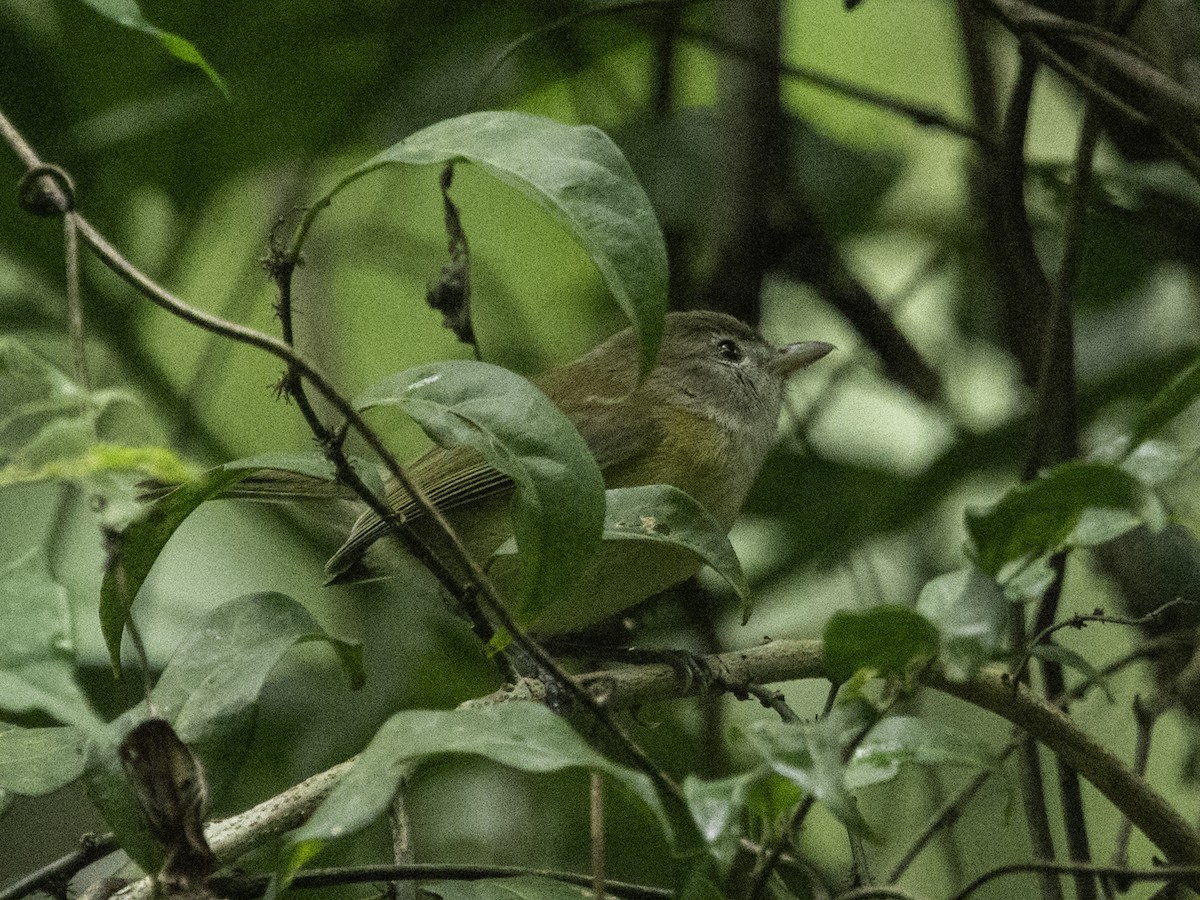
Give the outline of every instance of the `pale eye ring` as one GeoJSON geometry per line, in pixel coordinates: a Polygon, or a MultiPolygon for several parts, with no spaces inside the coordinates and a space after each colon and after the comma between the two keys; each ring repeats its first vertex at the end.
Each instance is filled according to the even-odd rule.
{"type": "Polygon", "coordinates": [[[717,345],[717,350],[720,357],[725,360],[732,362],[738,362],[742,360],[744,356],[740,347],[735,341],[728,339],[723,339],[717,345]]]}

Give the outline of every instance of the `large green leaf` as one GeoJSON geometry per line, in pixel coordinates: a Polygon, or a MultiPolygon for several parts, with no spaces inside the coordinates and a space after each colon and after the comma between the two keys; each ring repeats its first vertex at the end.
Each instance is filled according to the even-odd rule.
{"type": "MultiPolygon", "coordinates": [[[[748,585],[725,528],[699,503],[683,491],[667,484],[607,490],[603,542],[591,565],[585,570],[573,602],[548,607],[531,625],[543,633],[558,633],[579,630],[620,612],[635,603],[690,577],[702,564],[710,566],[730,584],[743,602],[747,619],[752,607],[748,585]]],[[[511,539],[496,551],[492,571],[500,578],[505,577],[507,560],[516,550],[511,539]]]]}
{"type": "Polygon", "coordinates": [[[1140,408],[1136,417],[1126,452],[1131,452],[1145,441],[1155,436],[1172,420],[1191,405],[1200,395],[1200,359],[1199,358],[1180,373],[1148,403],[1140,408]]]}
{"type": "Polygon", "coordinates": [[[136,0],[82,0],[85,4],[106,18],[124,27],[153,36],[171,55],[184,62],[200,69],[228,100],[229,93],[222,79],[191,42],[175,34],[160,29],[153,25],[144,17],[136,0]]]}
{"type": "Polygon", "coordinates": [[[892,780],[897,776],[902,765],[913,764],[938,767],[955,766],[982,768],[994,763],[980,743],[964,733],[935,721],[911,716],[893,716],[880,721],[855,749],[846,768],[846,784],[851,790],[892,780]]]}
{"type": "MultiPolygon", "coordinates": [[[[170,659],[152,695],[155,715],[172,722],[179,737],[194,748],[213,787],[232,774],[248,748],[255,722],[257,698],[269,674],[288,650],[300,643],[318,640],[331,644],[354,687],[362,683],[361,648],[328,636],[299,602],[274,592],[247,595],[215,608],[170,659]]],[[[148,829],[119,758],[118,748],[128,734],[152,715],[143,703],[93,735],[88,751],[84,782],[90,797],[119,838],[122,848],[147,871],[156,871],[162,860],[162,849],[148,829]]]]}
{"type": "Polygon", "coordinates": [[[1032,481],[1015,486],[990,508],[967,512],[966,522],[978,565],[990,575],[997,576],[1007,564],[1036,557],[1068,546],[1093,546],[1124,533],[1156,514],[1154,500],[1140,480],[1117,465],[1100,462],[1067,462],[1054,467],[1032,481]]]}
{"type": "Polygon", "coordinates": [[[536,774],[579,768],[608,774],[655,815],[666,831],[666,815],[647,776],[614,764],[596,752],[565,721],[538,703],[510,702],[491,707],[442,711],[409,710],[396,713],[383,725],[350,770],[305,825],[292,833],[286,867],[289,875],[315,855],[327,841],[359,831],[385,812],[401,780],[423,761],[452,754],[478,756],[507,767],[536,774]]]}
{"type": "Polygon", "coordinates": [[[747,732],[751,743],[771,770],[820,802],[839,820],[858,833],[867,834],[869,830],[846,783],[846,767],[842,757],[859,732],[869,724],[873,711],[862,701],[835,706],[826,716],[814,723],[787,723],[775,721],[755,721],[747,732]]]}
{"type": "Polygon", "coordinates": [[[248,471],[229,471],[219,467],[181,485],[169,494],[144,509],[116,538],[109,555],[101,588],[99,611],[102,633],[108,648],[114,673],[119,675],[122,638],[131,607],[154,563],[173,534],[189,515],[205,501],[219,494],[222,490],[247,476],[248,471]]]}
{"type": "Polygon", "coordinates": [[[971,676],[1001,648],[1006,631],[1009,613],[1009,601],[995,580],[972,566],[933,579],[922,588],[917,601],[917,611],[935,625],[941,636],[940,659],[944,670],[951,678],[964,679],[971,676]]]}
{"type": "Polygon", "coordinates": [[[511,111],[484,111],[438,122],[380,153],[345,177],[325,200],[357,178],[388,164],[434,165],[464,160],[474,164],[535,202],[568,231],[589,255],[640,338],[642,374],[648,372],[657,357],[666,309],[667,263],[665,244],[650,203],[621,152],[604,133],[592,126],[569,126],[542,117],[511,111]]]}
{"type": "Polygon", "coordinates": [[[794,808],[801,798],[801,791],[795,782],[779,775],[766,765],[754,770],[718,780],[706,780],[690,777],[683,782],[683,790],[689,810],[707,846],[722,867],[729,865],[740,848],[740,840],[752,834],[746,827],[747,813],[772,825],[778,821],[784,812],[794,808]]]}
{"type": "Polygon", "coordinates": [[[76,660],[72,636],[72,625],[66,591],[51,575],[42,551],[33,548],[0,571],[0,675],[0,709],[13,715],[41,711],[64,723],[89,727],[97,721],[74,677],[76,660]]]}
{"type": "Polygon", "coordinates": [[[496,469],[513,478],[516,488],[511,514],[521,562],[521,588],[515,611],[524,622],[533,621],[552,604],[571,600],[571,592],[599,545],[604,519],[604,484],[597,464],[572,423],[544,394],[525,379],[503,368],[480,362],[452,361],[421,366],[382,380],[355,401],[360,409],[389,405],[402,407],[440,445],[473,447],[496,469]]]}
{"type": "MultiPolygon", "coordinates": [[[[236,485],[255,476],[266,475],[263,486],[246,494],[256,497],[272,499],[331,498],[345,493],[334,484],[335,472],[331,463],[318,453],[291,454],[273,453],[229,462],[182,483],[147,507],[120,532],[101,587],[100,612],[101,627],[115,672],[119,672],[122,637],[130,609],[151,568],[175,531],[205,501],[225,496],[237,496],[236,485]],[[292,473],[300,478],[289,479],[292,473]]],[[[369,487],[381,493],[382,485],[373,467],[351,460],[369,487]]]]}
{"type": "Polygon", "coordinates": [[[918,667],[937,655],[939,642],[938,631],[929,621],[909,607],[898,605],[883,605],[863,611],[839,611],[827,622],[823,638],[825,666],[829,678],[836,684],[843,684],[860,672],[886,677],[910,678],[918,667]]]}
{"type": "Polygon", "coordinates": [[[325,642],[335,651],[353,689],[363,685],[362,646],[330,637],[302,604],[285,595],[267,592],[243,596],[215,608],[175,652],[158,681],[153,694],[158,714],[172,722],[182,740],[195,748],[210,771],[218,767],[232,768],[243,754],[253,726],[257,699],[271,671],[290,648],[311,641],[325,642]]]}
{"type": "Polygon", "coordinates": [[[72,726],[28,729],[0,726],[0,790],[26,795],[39,795],[54,791],[73,781],[83,773],[86,753],[87,737],[85,730],[72,726]]]}
{"type": "Polygon", "coordinates": [[[751,609],[749,587],[725,528],[697,501],[686,493],[670,485],[656,485],[613,489],[606,492],[606,510],[603,541],[626,541],[655,543],[680,547],[691,552],[725,579],[746,604],[745,617],[749,616],[751,609]]]}

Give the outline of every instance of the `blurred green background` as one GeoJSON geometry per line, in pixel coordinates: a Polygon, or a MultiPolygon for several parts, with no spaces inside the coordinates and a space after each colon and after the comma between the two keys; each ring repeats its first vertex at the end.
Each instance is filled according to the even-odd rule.
{"type": "MultiPolygon", "coordinates": [[[[683,7],[664,85],[661,22],[654,10],[590,17],[528,40],[485,83],[482,79],[505,44],[581,7],[560,2],[143,2],[146,19],[195,43],[228,85],[229,98],[146,36],[114,25],[81,3],[27,0],[0,6],[0,106],[41,154],[73,173],[81,209],[137,266],[193,304],[272,332],[274,292],[260,265],[271,229],[357,164],[424,125],[477,108],[510,108],[603,127],[625,151],[655,205],[672,251],[673,305],[695,306],[721,263],[713,239],[723,219],[724,56],[686,32],[724,35],[723,2],[683,7]]],[[[710,634],[670,606],[651,615],[644,642],[664,646],[752,646],[764,637],[816,637],[834,610],[913,601],[924,582],[963,563],[963,509],[994,498],[1019,475],[1030,397],[1000,333],[984,234],[970,191],[971,142],[867,103],[784,77],[791,178],[850,275],[873,296],[939,378],[935,396],[922,399],[891,378],[823,287],[780,265],[764,273],[760,325],[771,340],[831,340],[840,352],[795,381],[781,425],[781,441],[732,537],[756,591],[756,615],[744,629],[734,603],[721,606],[710,634]]],[[[368,686],[350,693],[326,648],[297,648],[267,686],[253,753],[214,813],[234,812],[356,752],[393,710],[448,707],[493,689],[493,671],[464,627],[429,596],[398,597],[393,587],[323,589],[322,564],[339,539],[320,517],[221,501],[204,506],[174,537],[138,604],[152,659],[161,665],[207,610],[250,591],[277,590],[301,600],[335,635],[365,642],[368,686]]],[[[1078,295],[1077,358],[1085,448],[1103,445],[1197,348],[1196,227],[1200,189],[1169,163],[1131,166],[1105,144],[1078,295]]],[[[296,280],[298,344],[350,396],[382,376],[424,361],[470,356],[424,304],[425,287],[447,259],[436,169],[392,169],[350,187],[318,221],[296,280]]],[[[145,302],[90,258],[84,264],[88,349],[96,385],[128,388],[143,404],[107,424],[125,440],[167,444],[200,467],[268,451],[311,449],[311,438],[295,408],[274,396],[281,367],[270,357],[191,328],[145,302]]],[[[475,326],[484,358],[529,374],[574,357],[624,324],[584,252],[530,203],[468,166],[459,167],[453,189],[472,248],[475,326]]],[[[417,779],[411,800],[418,859],[587,868],[587,786],[583,777],[529,778],[476,763],[445,764],[417,779]]],[[[938,109],[969,121],[962,43],[952,5],[938,0],[868,1],[850,13],[832,0],[794,0],[783,5],[782,59],[938,109]]],[[[54,483],[0,489],[0,565],[43,545],[70,601],[71,637],[90,699],[108,716],[137,700],[135,685],[112,685],[96,615],[103,551],[94,516],[79,494],[54,483]]],[[[68,368],[60,225],[0,202],[0,327],[68,368]]],[[[931,848],[902,883],[929,896],[943,896],[967,873],[1031,855],[1012,775],[991,779],[949,842],[931,848]]],[[[1070,88],[1048,77],[1037,85],[1028,150],[1030,208],[1040,249],[1053,270],[1080,109],[1070,88]]],[[[102,827],[78,790],[13,803],[0,823],[0,882],[70,850],[82,831],[102,827]]],[[[863,795],[863,812],[883,841],[870,852],[884,871],[924,819],[971,772],[914,770],[863,795]]],[[[635,733],[672,772],[717,775],[739,766],[713,749],[713,711],[679,703],[641,710],[635,733]]],[[[640,881],[668,880],[668,861],[637,814],[613,799],[609,874],[640,881]]],[[[1147,673],[1136,666],[1114,683],[1115,706],[1097,694],[1075,708],[1078,721],[1129,759],[1133,692],[1147,690],[1147,673]]],[[[1196,787],[1181,778],[1191,723],[1172,713],[1157,730],[1150,780],[1188,815],[1196,814],[1196,787]]],[[[821,812],[807,826],[802,846],[835,882],[851,869],[843,830],[821,812]]],[[[1121,604],[1083,555],[1070,568],[1063,613],[1121,604]]],[[[999,721],[937,696],[909,702],[1000,747],[1008,731],[999,721]]],[[[1137,634],[1098,625],[1064,641],[1098,664],[1127,651],[1137,634]]],[[[1096,858],[1105,859],[1118,823],[1114,812],[1085,785],[1096,858]]],[[[382,827],[324,853],[321,863],[386,857],[382,827]]],[[[1194,530],[1198,506],[1194,479],[1171,486],[1171,513],[1194,530]]],[[[426,445],[415,426],[378,418],[402,460],[426,445]]],[[[791,705],[806,717],[820,711],[825,683],[782,686],[791,705]]],[[[721,727],[768,715],[755,704],[724,700],[721,727]]],[[[991,33],[1001,78],[1014,68],[1011,39],[991,33]]],[[[979,897],[1017,897],[1033,881],[992,884],[979,897]]],[[[0,180],[15,185],[22,168],[11,153],[0,153],[0,180]]],[[[1178,423],[1179,444],[1196,447],[1197,417],[1178,423]]]]}

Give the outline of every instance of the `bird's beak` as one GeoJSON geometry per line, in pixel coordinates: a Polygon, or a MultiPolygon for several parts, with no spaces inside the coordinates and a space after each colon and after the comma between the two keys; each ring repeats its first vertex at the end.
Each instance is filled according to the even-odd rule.
{"type": "Polygon", "coordinates": [[[833,344],[819,341],[808,341],[786,345],[780,349],[779,354],[767,364],[768,369],[781,377],[785,378],[817,361],[837,348],[833,344]]]}

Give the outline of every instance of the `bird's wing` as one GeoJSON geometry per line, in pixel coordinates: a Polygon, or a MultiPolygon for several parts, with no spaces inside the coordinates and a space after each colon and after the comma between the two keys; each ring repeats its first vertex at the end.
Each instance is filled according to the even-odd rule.
{"type": "MultiPolygon", "coordinates": [[[[489,465],[477,451],[460,447],[447,448],[434,447],[407,468],[408,473],[424,490],[432,503],[444,512],[462,505],[511,490],[513,486],[511,478],[489,465]]],[[[388,532],[388,525],[374,511],[368,510],[355,523],[347,539],[328,562],[326,568],[331,584],[359,579],[352,573],[370,546],[388,532]]],[[[406,522],[417,522],[426,516],[425,511],[399,480],[390,477],[386,482],[387,503],[406,522]]]]}
{"type": "MultiPolygon", "coordinates": [[[[448,448],[434,447],[407,469],[412,478],[423,487],[429,498],[438,509],[446,511],[512,490],[513,479],[489,465],[477,451],[460,447],[448,448]]],[[[562,409],[579,430],[602,471],[648,452],[660,438],[650,416],[631,415],[628,407],[621,407],[604,398],[591,397],[562,409]]],[[[359,564],[368,548],[387,533],[388,525],[372,511],[368,511],[356,522],[347,539],[325,566],[331,584],[360,580],[359,564]]],[[[395,479],[389,479],[386,486],[389,504],[406,522],[420,521],[426,514],[407,490],[395,479]]]]}

